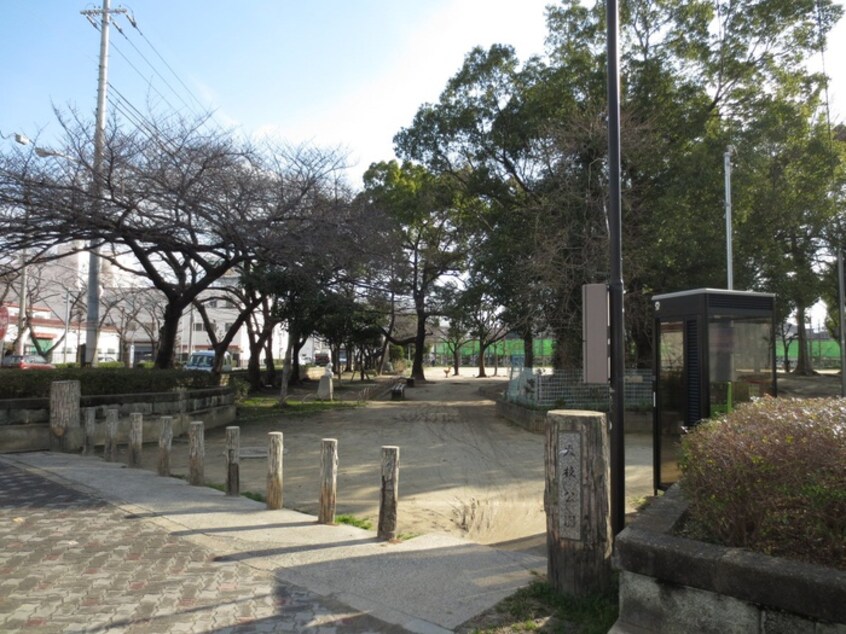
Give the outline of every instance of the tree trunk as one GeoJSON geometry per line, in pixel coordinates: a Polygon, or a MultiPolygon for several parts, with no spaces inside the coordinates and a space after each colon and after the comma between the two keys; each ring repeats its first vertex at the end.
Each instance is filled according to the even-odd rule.
{"type": "Polygon", "coordinates": [[[459,376],[460,360],[460,349],[457,345],[453,350],[453,366],[454,376],[459,376]]]}
{"type": "Polygon", "coordinates": [[[272,386],[275,385],[277,373],[273,353],[273,330],[271,327],[265,345],[265,369],[267,376],[267,383],[272,386]]]}
{"type": "Polygon", "coordinates": [[[478,373],[477,378],[486,378],[485,357],[485,353],[489,346],[489,344],[483,344],[482,339],[479,342],[478,373]]]}
{"type": "Polygon", "coordinates": [[[797,307],[797,326],[798,344],[797,363],[794,372],[795,375],[809,376],[815,374],[811,357],[808,353],[808,343],[806,325],[806,307],[801,305],[797,307]]]}
{"type": "Polygon", "coordinates": [[[524,355],[524,367],[529,368],[534,368],[534,338],[531,330],[529,329],[523,332],[522,336],[524,355]]]}
{"type": "Polygon", "coordinates": [[[284,405],[288,395],[289,383],[292,371],[293,338],[289,337],[283,364],[282,376],[279,401],[280,405],[284,405]]]}
{"type": "Polygon", "coordinates": [[[417,317],[417,327],[415,337],[415,348],[411,374],[412,377],[420,381],[425,381],[424,366],[423,361],[426,331],[425,327],[426,323],[426,314],[422,304],[422,301],[418,300],[416,309],[417,317]]]}
{"type": "Polygon", "coordinates": [[[162,325],[159,331],[159,337],[158,348],[155,360],[155,367],[159,369],[167,369],[172,367],[175,350],[175,344],[179,329],[179,323],[183,310],[189,304],[184,302],[177,303],[169,302],[165,308],[162,325]]]}

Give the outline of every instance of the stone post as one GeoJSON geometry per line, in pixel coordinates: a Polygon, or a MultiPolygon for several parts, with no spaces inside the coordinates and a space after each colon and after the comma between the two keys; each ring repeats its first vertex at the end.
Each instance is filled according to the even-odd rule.
{"type": "Polygon", "coordinates": [[[141,468],[142,464],[143,428],[143,415],[140,413],[130,413],[130,423],[128,447],[128,459],[127,463],[129,468],[141,468]]]}
{"type": "Polygon", "coordinates": [[[377,533],[378,538],[390,541],[396,539],[397,520],[399,462],[399,446],[382,446],[380,506],[377,533]]]}
{"type": "Polygon", "coordinates": [[[171,456],[173,433],[173,419],[169,416],[161,417],[161,424],[159,440],[158,469],[157,469],[158,475],[166,477],[170,475],[171,456]]]}
{"type": "Polygon", "coordinates": [[[240,428],[237,426],[227,426],[225,430],[226,438],[225,459],[226,457],[226,471],[227,475],[225,492],[227,496],[240,496],[240,480],[239,476],[240,460],[240,428]]]}
{"type": "Polygon", "coordinates": [[[333,401],[333,376],[331,366],[327,364],[325,374],[320,377],[317,393],[318,400],[325,401],[333,401]]]}
{"type": "Polygon", "coordinates": [[[79,451],[82,446],[82,431],[80,423],[80,402],[81,390],[79,381],[55,381],[51,383],[50,398],[50,451],[69,452],[79,451]]]}
{"type": "Polygon", "coordinates": [[[573,596],[584,596],[607,591],[611,584],[611,558],[613,542],[610,513],[609,436],[604,413],[573,410],[550,411],[547,417],[545,452],[545,470],[546,478],[544,500],[547,521],[548,579],[553,588],[562,593],[573,596]]]}
{"type": "Polygon", "coordinates": [[[283,432],[270,432],[268,435],[268,464],[266,494],[266,504],[268,509],[281,509],[283,505],[283,432]]]}
{"type": "Polygon", "coordinates": [[[109,462],[113,462],[117,461],[118,447],[117,441],[118,429],[118,409],[111,408],[106,411],[106,425],[104,447],[104,459],[109,462]]]}
{"type": "Polygon", "coordinates": [[[94,455],[96,446],[96,407],[89,407],[83,409],[84,419],[84,434],[83,455],[94,455]]]}
{"type": "Polygon", "coordinates": [[[338,458],[337,439],[322,439],[321,464],[321,485],[319,505],[318,523],[325,524],[333,524],[335,520],[338,458]]]}
{"type": "Polygon", "coordinates": [[[189,426],[189,483],[192,485],[201,486],[205,484],[204,471],[204,423],[201,421],[192,421],[189,426]]]}

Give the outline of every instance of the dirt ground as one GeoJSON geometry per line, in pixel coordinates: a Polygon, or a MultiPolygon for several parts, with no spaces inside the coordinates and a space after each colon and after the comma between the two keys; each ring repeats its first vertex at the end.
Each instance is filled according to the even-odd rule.
{"type": "MultiPolygon", "coordinates": [[[[381,450],[382,445],[400,446],[400,461],[398,527],[401,534],[412,535],[443,532],[502,548],[542,552],[545,548],[543,435],[529,432],[495,416],[495,403],[479,393],[481,388],[504,386],[505,376],[477,380],[472,369],[462,369],[462,375],[445,378],[441,368],[427,369],[427,382],[406,390],[404,401],[391,400],[389,395],[360,407],[339,409],[305,417],[294,417],[281,411],[265,421],[241,426],[241,491],[265,493],[267,432],[280,431],[284,433],[284,506],[311,514],[318,514],[321,438],[335,438],[338,442],[339,461],[337,511],[372,520],[375,525],[378,515],[381,450]]],[[[637,498],[651,494],[651,439],[631,437],[633,445],[627,460],[627,497],[633,506],[637,498]]],[[[224,451],[225,431],[221,428],[206,432],[206,482],[221,484],[225,481],[224,451]]],[[[187,475],[187,438],[174,439],[172,473],[187,475]]],[[[144,454],[144,468],[155,469],[157,446],[147,445],[144,454]]]]}
{"type": "MultiPolygon", "coordinates": [[[[378,516],[381,448],[384,444],[400,446],[399,509],[399,532],[408,535],[443,532],[502,548],[545,552],[543,436],[524,430],[496,416],[494,402],[480,393],[480,388],[504,387],[505,376],[476,379],[474,369],[464,368],[461,375],[445,378],[442,368],[427,369],[427,382],[407,389],[405,401],[390,400],[389,394],[362,407],[337,409],[301,418],[279,411],[264,421],[241,425],[241,491],[265,492],[267,432],[280,430],[284,435],[284,506],[315,515],[318,508],[321,438],[334,438],[338,440],[339,464],[337,511],[375,522],[378,516]]],[[[626,434],[626,494],[628,511],[652,492],[652,451],[650,434],[626,434]]],[[[841,392],[839,375],[800,377],[779,375],[779,395],[785,397],[837,396],[841,392]]],[[[206,432],[206,478],[209,483],[224,483],[224,428],[206,432]]],[[[173,474],[187,475],[187,438],[174,439],[173,474]]],[[[157,446],[145,446],[144,467],[155,470],[157,446]]],[[[338,394],[356,392],[357,384],[344,380],[338,394]]]]}

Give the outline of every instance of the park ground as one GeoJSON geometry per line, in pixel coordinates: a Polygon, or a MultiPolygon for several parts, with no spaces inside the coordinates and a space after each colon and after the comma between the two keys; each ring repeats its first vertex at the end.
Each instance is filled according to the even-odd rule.
{"type": "MultiPolygon", "coordinates": [[[[339,458],[337,512],[375,523],[378,516],[381,446],[400,446],[399,509],[399,532],[405,536],[442,532],[501,548],[545,552],[543,435],[529,432],[497,416],[489,394],[505,387],[505,375],[475,379],[476,369],[462,367],[460,376],[446,376],[441,368],[427,368],[427,381],[406,390],[404,400],[391,400],[383,383],[382,396],[363,405],[354,404],[365,384],[348,376],[336,381],[336,397],[349,406],[302,414],[298,409],[257,408],[233,424],[240,425],[242,456],[240,469],[241,491],[263,493],[266,485],[266,451],[268,431],[281,431],[284,436],[284,506],[317,515],[320,486],[320,449],[322,438],[337,439],[339,458]]],[[[626,503],[630,513],[652,493],[652,443],[650,434],[626,433],[626,503]]],[[[779,375],[779,394],[784,397],[837,396],[840,392],[840,376],[795,377],[779,375]]],[[[211,484],[225,483],[225,433],[221,427],[206,433],[206,480],[211,484]]],[[[172,472],[181,476],[188,473],[187,438],[175,439],[172,472]]],[[[157,458],[155,445],[147,445],[144,458],[145,466],[154,470],[157,458]]],[[[297,391],[292,398],[314,399],[315,383],[297,391]]]]}
{"type": "MultiPolygon", "coordinates": [[[[495,415],[495,405],[489,395],[505,387],[506,377],[475,378],[476,369],[462,368],[460,376],[446,376],[442,368],[427,368],[427,381],[406,390],[405,400],[390,400],[389,381],[373,390],[383,395],[363,405],[355,404],[366,384],[346,376],[335,384],[337,397],[349,407],[335,407],[304,415],[293,409],[266,408],[241,417],[241,492],[265,492],[267,432],[280,431],[284,434],[284,506],[317,515],[318,508],[321,438],[338,439],[339,465],[337,512],[377,524],[382,445],[400,446],[399,510],[398,521],[401,538],[436,532],[446,533],[495,547],[545,555],[543,435],[526,431],[495,415]]],[[[530,629],[541,632],[583,632],[613,621],[616,608],[613,598],[561,608],[542,584],[527,589],[479,617],[460,631],[502,634],[530,629]],[[571,622],[573,612],[583,612],[581,626],[571,622]]],[[[637,506],[652,494],[651,434],[626,434],[626,485],[627,511],[633,515],[637,506]]],[[[779,396],[803,398],[840,395],[840,376],[795,377],[779,375],[779,396]]],[[[206,480],[220,486],[225,480],[223,429],[215,429],[206,435],[206,480]]],[[[172,472],[183,476],[188,472],[187,440],[175,439],[172,472]]],[[[314,400],[316,384],[296,390],[293,399],[314,400]]],[[[145,450],[145,467],[155,469],[157,448],[150,446],[145,450]]]]}

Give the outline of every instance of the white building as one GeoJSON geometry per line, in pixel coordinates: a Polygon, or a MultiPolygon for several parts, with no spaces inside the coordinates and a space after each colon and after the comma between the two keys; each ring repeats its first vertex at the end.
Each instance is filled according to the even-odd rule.
{"type": "MultiPolygon", "coordinates": [[[[48,355],[53,363],[75,362],[86,337],[86,306],[89,256],[87,252],[72,253],[73,245],[58,248],[68,254],[50,262],[27,267],[27,301],[38,307],[31,311],[31,327],[45,348],[54,347],[48,355]]],[[[160,292],[146,284],[145,278],[125,272],[101,258],[100,286],[100,322],[97,350],[97,360],[120,360],[130,364],[153,359],[158,339],[165,299],[160,292]]],[[[238,310],[225,288],[238,284],[238,277],[230,277],[200,296],[217,339],[221,339],[238,317],[238,310]]],[[[193,307],[184,313],[180,321],[175,349],[177,362],[183,362],[192,351],[212,349],[211,340],[198,310],[193,307]]],[[[229,347],[235,367],[246,367],[250,354],[247,326],[242,325],[229,347]]],[[[6,302],[10,324],[4,340],[4,349],[10,352],[17,336],[18,302],[6,302]]],[[[272,341],[274,359],[283,359],[287,344],[287,332],[278,326],[274,331],[272,341]]],[[[20,292],[17,281],[7,296],[19,300],[20,292]]],[[[26,353],[34,352],[34,346],[27,340],[26,353]]],[[[263,349],[261,363],[266,353],[263,349]]]]}

